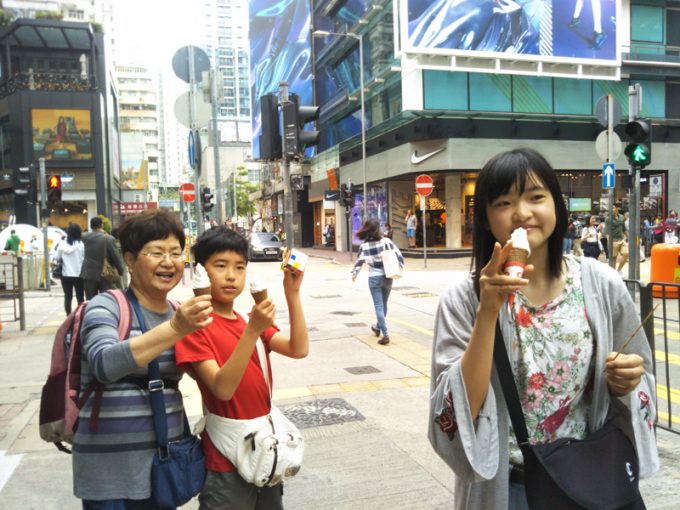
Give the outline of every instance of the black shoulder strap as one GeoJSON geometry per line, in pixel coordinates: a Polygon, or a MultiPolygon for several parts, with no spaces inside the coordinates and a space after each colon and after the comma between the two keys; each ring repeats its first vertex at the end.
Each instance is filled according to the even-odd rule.
{"type": "Polygon", "coordinates": [[[514,432],[520,447],[524,446],[528,444],[528,435],[525,421],[511,367],[504,341],[500,325],[500,320],[497,320],[494,348],[494,361],[499,377],[503,393],[505,398],[514,432]]]}

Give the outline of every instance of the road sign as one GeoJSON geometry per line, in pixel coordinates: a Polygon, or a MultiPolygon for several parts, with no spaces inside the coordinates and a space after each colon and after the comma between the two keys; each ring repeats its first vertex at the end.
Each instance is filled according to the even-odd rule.
{"type": "MultiPolygon", "coordinates": [[[[190,96],[189,92],[184,92],[177,97],[174,104],[174,110],[175,116],[178,122],[189,129],[191,128],[190,109],[190,96]]],[[[211,105],[205,102],[202,96],[195,96],[195,115],[196,127],[200,129],[201,128],[207,126],[211,116],[211,105]]]]}
{"type": "Polygon", "coordinates": [[[615,188],[615,172],[616,168],[614,163],[604,163],[602,166],[602,188],[615,188]]]}
{"type": "Polygon", "coordinates": [[[192,169],[200,171],[201,161],[201,147],[200,136],[198,132],[190,131],[188,138],[188,157],[189,163],[192,169]]]}
{"type": "MultiPolygon", "coordinates": [[[[596,116],[600,124],[604,127],[608,127],[608,107],[607,102],[608,96],[603,94],[598,100],[596,106],[596,116]]],[[[615,125],[620,122],[622,112],[620,102],[613,96],[613,124],[615,125]]]]}
{"type": "MultiPolygon", "coordinates": [[[[608,131],[604,129],[597,137],[595,142],[597,155],[603,160],[609,159],[608,150],[608,131]]],[[[615,131],[612,136],[613,140],[613,148],[612,159],[617,159],[621,155],[622,149],[622,143],[618,134],[615,131]]]]}
{"type": "Polygon", "coordinates": [[[324,200],[327,201],[339,201],[341,192],[340,190],[325,190],[324,193],[324,200]]]}
{"type": "Polygon", "coordinates": [[[426,174],[422,174],[416,177],[416,191],[420,196],[425,197],[429,196],[432,193],[434,186],[432,178],[426,174]]]}
{"type": "Polygon", "coordinates": [[[648,196],[662,196],[663,184],[662,177],[664,176],[660,175],[651,175],[649,178],[649,191],[648,196]]]}
{"type": "Polygon", "coordinates": [[[195,185],[192,183],[182,183],[179,188],[179,194],[181,199],[185,202],[193,202],[196,196],[195,189],[195,185]]]}
{"type": "Polygon", "coordinates": [[[172,66],[175,73],[179,78],[188,83],[190,82],[189,63],[189,55],[190,47],[193,51],[194,65],[194,70],[193,77],[196,82],[200,82],[202,78],[202,72],[210,69],[210,61],[206,53],[202,49],[195,46],[185,46],[178,49],[173,56],[172,61],[172,66]]]}

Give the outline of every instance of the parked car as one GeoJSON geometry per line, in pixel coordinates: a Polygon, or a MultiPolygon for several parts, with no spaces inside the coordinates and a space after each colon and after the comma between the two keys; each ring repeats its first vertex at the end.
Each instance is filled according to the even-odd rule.
{"type": "Polygon", "coordinates": [[[252,232],[248,237],[249,244],[248,259],[249,261],[257,259],[265,259],[282,260],[284,245],[276,233],[256,232],[252,232]]]}

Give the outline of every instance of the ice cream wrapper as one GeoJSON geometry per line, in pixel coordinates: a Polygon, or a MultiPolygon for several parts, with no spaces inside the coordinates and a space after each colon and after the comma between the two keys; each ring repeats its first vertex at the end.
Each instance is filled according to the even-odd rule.
{"type": "Polygon", "coordinates": [[[298,250],[294,249],[287,249],[283,255],[283,261],[281,265],[281,269],[288,269],[298,273],[304,272],[308,259],[308,255],[298,250]]]}
{"type": "Polygon", "coordinates": [[[520,248],[513,247],[511,250],[508,258],[504,266],[503,270],[505,274],[512,277],[521,278],[523,275],[525,266],[530,254],[527,250],[520,248]]]}

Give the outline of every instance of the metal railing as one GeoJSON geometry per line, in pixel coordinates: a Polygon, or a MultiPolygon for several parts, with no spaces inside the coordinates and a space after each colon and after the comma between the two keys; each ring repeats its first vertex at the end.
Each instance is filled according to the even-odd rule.
{"type": "Polygon", "coordinates": [[[3,322],[10,322],[19,321],[21,330],[25,332],[26,328],[24,298],[24,266],[22,258],[11,255],[0,255],[0,319],[3,322]]]}
{"type": "Polygon", "coordinates": [[[656,427],[675,433],[680,435],[680,297],[680,284],[664,282],[651,282],[644,284],[638,281],[626,280],[627,285],[635,299],[640,311],[640,317],[644,318],[654,310],[654,315],[643,327],[648,339],[654,359],[654,374],[657,386],[656,390],[657,408],[656,427]]]}

